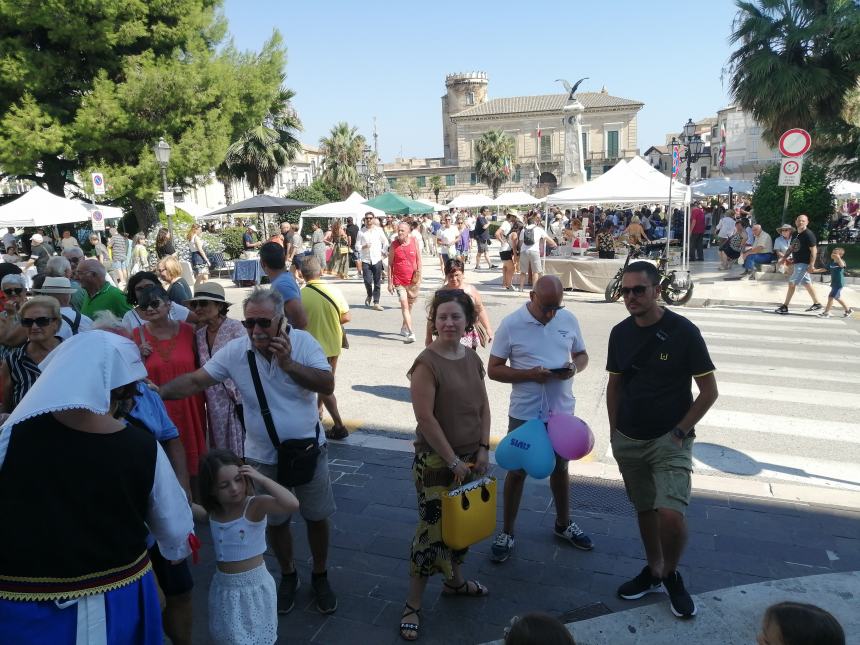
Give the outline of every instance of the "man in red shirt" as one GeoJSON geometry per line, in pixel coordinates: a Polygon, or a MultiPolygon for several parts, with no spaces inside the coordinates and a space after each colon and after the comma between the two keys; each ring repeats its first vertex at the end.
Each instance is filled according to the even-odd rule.
{"type": "Polygon", "coordinates": [[[691,235],[690,240],[689,261],[704,261],[703,246],[703,241],[705,230],[705,219],[704,212],[699,202],[695,202],[690,217],[690,231],[691,235]]]}
{"type": "Polygon", "coordinates": [[[391,294],[397,293],[402,313],[403,321],[400,333],[405,337],[404,342],[411,343],[415,341],[411,312],[418,295],[421,273],[420,255],[416,240],[410,236],[411,227],[407,221],[401,221],[397,228],[397,238],[390,244],[388,259],[388,289],[391,294]]]}

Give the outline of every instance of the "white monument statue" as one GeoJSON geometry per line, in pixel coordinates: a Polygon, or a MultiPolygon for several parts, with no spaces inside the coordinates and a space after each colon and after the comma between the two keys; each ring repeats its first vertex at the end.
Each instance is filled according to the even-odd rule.
{"type": "Polygon", "coordinates": [[[582,125],[581,118],[585,108],[581,102],[575,97],[575,93],[580,84],[589,77],[585,77],[576,82],[572,87],[566,79],[556,79],[562,82],[566,90],[569,94],[567,102],[562,109],[564,126],[564,152],[562,172],[559,188],[564,189],[573,188],[582,184],[586,181],[582,143],[582,125]]]}

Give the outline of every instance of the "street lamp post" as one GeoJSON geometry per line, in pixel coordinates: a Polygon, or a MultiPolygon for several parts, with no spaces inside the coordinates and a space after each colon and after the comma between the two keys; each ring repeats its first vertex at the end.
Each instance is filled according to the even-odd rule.
{"type": "MultiPolygon", "coordinates": [[[[686,184],[689,185],[691,181],[691,167],[703,154],[705,143],[699,135],[695,134],[695,125],[690,118],[683,128],[682,141],[685,146],[685,153],[684,157],[686,164],[685,174],[686,176],[686,184]]],[[[678,143],[673,137],[673,146],[678,143]]]]}
{"type": "MultiPolygon", "coordinates": [[[[167,179],[167,168],[169,163],[171,150],[169,145],[162,136],[154,148],[154,153],[161,170],[163,193],[166,194],[169,189],[167,179]]],[[[165,201],[165,209],[170,237],[173,239],[173,215],[167,212],[167,205],[165,201]]]]}

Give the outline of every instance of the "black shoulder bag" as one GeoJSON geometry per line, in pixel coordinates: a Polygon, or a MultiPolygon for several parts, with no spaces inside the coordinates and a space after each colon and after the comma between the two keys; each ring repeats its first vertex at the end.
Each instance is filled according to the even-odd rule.
{"type": "Polygon", "coordinates": [[[636,375],[642,371],[654,356],[659,347],[668,340],[677,323],[677,319],[673,317],[668,321],[661,325],[659,329],[646,341],[642,344],[626,367],[622,371],[623,384],[627,385],[636,375]]]}
{"type": "MultiPolygon", "coordinates": [[[[306,288],[310,288],[312,289],[321,295],[334,307],[337,314],[340,319],[340,312],[339,308],[332,298],[325,293],[321,290],[317,288],[310,284],[306,284],[306,288]]],[[[342,337],[341,348],[345,349],[349,349],[349,344],[345,330],[342,324],[341,325],[342,337]]]]}
{"type": "Polygon", "coordinates": [[[320,431],[318,421],[316,425],[316,438],[298,439],[292,439],[281,442],[277,435],[262,385],[253,351],[249,350],[246,354],[253,382],[259,403],[262,417],[268,434],[277,452],[277,482],[286,487],[293,487],[302,485],[311,481],[314,475],[320,453],[319,440],[320,431]]]}

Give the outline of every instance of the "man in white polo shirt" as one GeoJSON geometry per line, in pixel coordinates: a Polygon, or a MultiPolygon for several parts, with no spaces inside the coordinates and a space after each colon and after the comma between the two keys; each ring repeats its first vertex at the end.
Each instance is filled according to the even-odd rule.
{"type": "MultiPolygon", "coordinates": [[[[317,394],[330,395],[334,389],[334,379],[324,351],[310,333],[288,326],[284,317],[284,301],[278,290],[257,288],[244,301],[244,325],[249,336],[230,341],[210,358],[200,369],[172,380],[159,388],[162,399],[181,399],[230,378],[242,394],[246,435],[244,447],[246,461],[270,478],[276,479],[278,454],[266,428],[248,360],[248,352],[252,350],[265,397],[279,441],[315,438],[320,445],[320,452],[311,481],[292,488],[300,503],[300,512],[305,520],[313,564],[312,583],[318,611],[327,614],[335,612],[337,601],[326,576],[329,535],[328,519],[336,510],[329,477],[325,434],[321,432],[317,404],[317,394]]],[[[268,519],[268,538],[282,569],[282,577],[278,592],[278,613],[287,613],[293,608],[299,581],[294,563],[289,515],[270,515],[268,519]]]]}
{"type": "MultiPolygon", "coordinates": [[[[573,376],[588,366],[588,356],[577,318],[562,305],[563,287],[557,276],[542,276],[535,284],[528,303],[502,320],[496,331],[486,374],[493,380],[512,384],[509,412],[509,433],[529,420],[539,418],[546,422],[551,413],[574,414],[573,376]]],[[[555,535],[581,550],[592,550],[593,542],[570,518],[568,461],[556,454],[556,466],[549,479],[556,509],[555,535]]],[[[503,529],[492,545],[491,560],[502,563],[509,558],[514,546],[514,526],[526,476],[525,470],[508,471],[504,486],[503,529]]]]}

